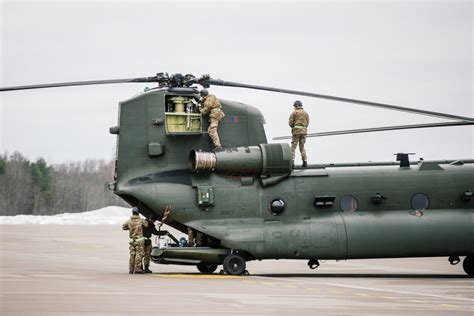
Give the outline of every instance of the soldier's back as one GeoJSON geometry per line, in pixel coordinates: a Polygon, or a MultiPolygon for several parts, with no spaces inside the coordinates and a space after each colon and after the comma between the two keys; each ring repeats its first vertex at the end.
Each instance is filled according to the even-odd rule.
{"type": "Polygon", "coordinates": [[[133,218],[128,221],[129,230],[129,237],[132,238],[139,238],[143,237],[143,220],[139,218],[133,218]]]}
{"type": "Polygon", "coordinates": [[[294,114],[294,119],[295,125],[299,125],[307,127],[309,123],[309,115],[302,109],[298,109],[293,112],[294,114]]]}

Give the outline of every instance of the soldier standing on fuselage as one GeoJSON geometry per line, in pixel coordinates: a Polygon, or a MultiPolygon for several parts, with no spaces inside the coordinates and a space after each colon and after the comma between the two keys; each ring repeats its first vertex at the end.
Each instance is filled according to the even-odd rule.
{"type": "Polygon", "coordinates": [[[204,114],[209,116],[209,120],[208,133],[214,147],[214,151],[222,148],[218,134],[217,130],[219,123],[225,115],[221,108],[221,104],[215,95],[209,94],[208,90],[204,89],[199,92],[202,98],[200,102],[202,107],[200,109],[200,113],[204,114]]]}
{"type": "Polygon", "coordinates": [[[303,106],[301,101],[295,101],[293,107],[294,105],[294,110],[290,116],[289,121],[289,125],[292,129],[291,155],[292,161],[292,165],[294,165],[294,161],[296,148],[299,143],[299,148],[303,162],[302,167],[307,167],[307,158],[306,151],[304,147],[306,141],[307,129],[309,122],[309,115],[303,110],[303,106]]]}
{"type": "Polygon", "coordinates": [[[125,222],[122,226],[122,230],[128,230],[130,239],[129,244],[130,255],[129,264],[129,274],[143,274],[144,272],[141,267],[142,261],[144,254],[144,245],[145,239],[143,233],[143,227],[148,227],[148,222],[144,219],[140,218],[139,211],[137,207],[132,208],[132,215],[130,219],[125,222]]]}
{"type": "Polygon", "coordinates": [[[147,218],[148,222],[148,226],[147,227],[143,226],[143,234],[145,239],[144,246],[144,256],[143,260],[144,266],[144,272],[147,273],[152,273],[152,272],[149,268],[151,255],[152,247],[152,241],[151,239],[152,235],[158,235],[159,233],[154,224],[155,221],[153,217],[147,218]]]}

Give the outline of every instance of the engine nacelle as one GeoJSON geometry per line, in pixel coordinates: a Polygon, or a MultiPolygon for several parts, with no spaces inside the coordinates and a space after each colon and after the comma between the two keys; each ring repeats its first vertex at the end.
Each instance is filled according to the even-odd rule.
{"type": "Polygon", "coordinates": [[[287,174],[291,173],[292,168],[291,163],[291,150],[288,144],[284,143],[276,144],[261,144],[257,146],[230,148],[215,152],[204,152],[192,150],[189,156],[190,169],[196,172],[211,172],[226,173],[249,174],[259,174],[266,175],[287,174]]]}

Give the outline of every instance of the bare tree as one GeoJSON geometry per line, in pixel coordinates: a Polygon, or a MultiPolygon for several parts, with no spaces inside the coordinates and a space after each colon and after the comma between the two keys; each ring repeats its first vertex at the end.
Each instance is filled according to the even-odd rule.
{"type": "Polygon", "coordinates": [[[90,159],[83,162],[72,162],[49,166],[41,158],[32,163],[16,151],[10,158],[7,154],[0,156],[0,215],[33,214],[53,214],[67,212],[82,212],[96,209],[111,205],[127,206],[124,202],[107,189],[107,184],[113,177],[114,162],[90,159]]]}

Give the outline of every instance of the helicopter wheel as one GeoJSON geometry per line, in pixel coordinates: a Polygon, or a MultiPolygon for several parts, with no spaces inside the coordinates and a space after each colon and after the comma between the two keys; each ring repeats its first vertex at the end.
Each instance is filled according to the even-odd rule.
{"type": "Polygon", "coordinates": [[[200,262],[202,263],[197,264],[197,269],[202,273],[207,274],[211,274],[217,269],[218,265],[214,264],[209,264],[204,262],[200,262]]]}
{"type": "Polygon", "coordinates": [[[472,277],[473,275],[474,277],[474,257],[470,256],[469,256],[465,258],[463,262],[463,268],[466,273],[467,274],[472,277]]]}
{"type": "Polygon", "coordinates": [[[229,255],[225,258],[223,263],[223,267],[226,273],[230,275],[240,275],[245,272],[246,264],[245,259],[240,255],[235,253],[229,255]]]}

